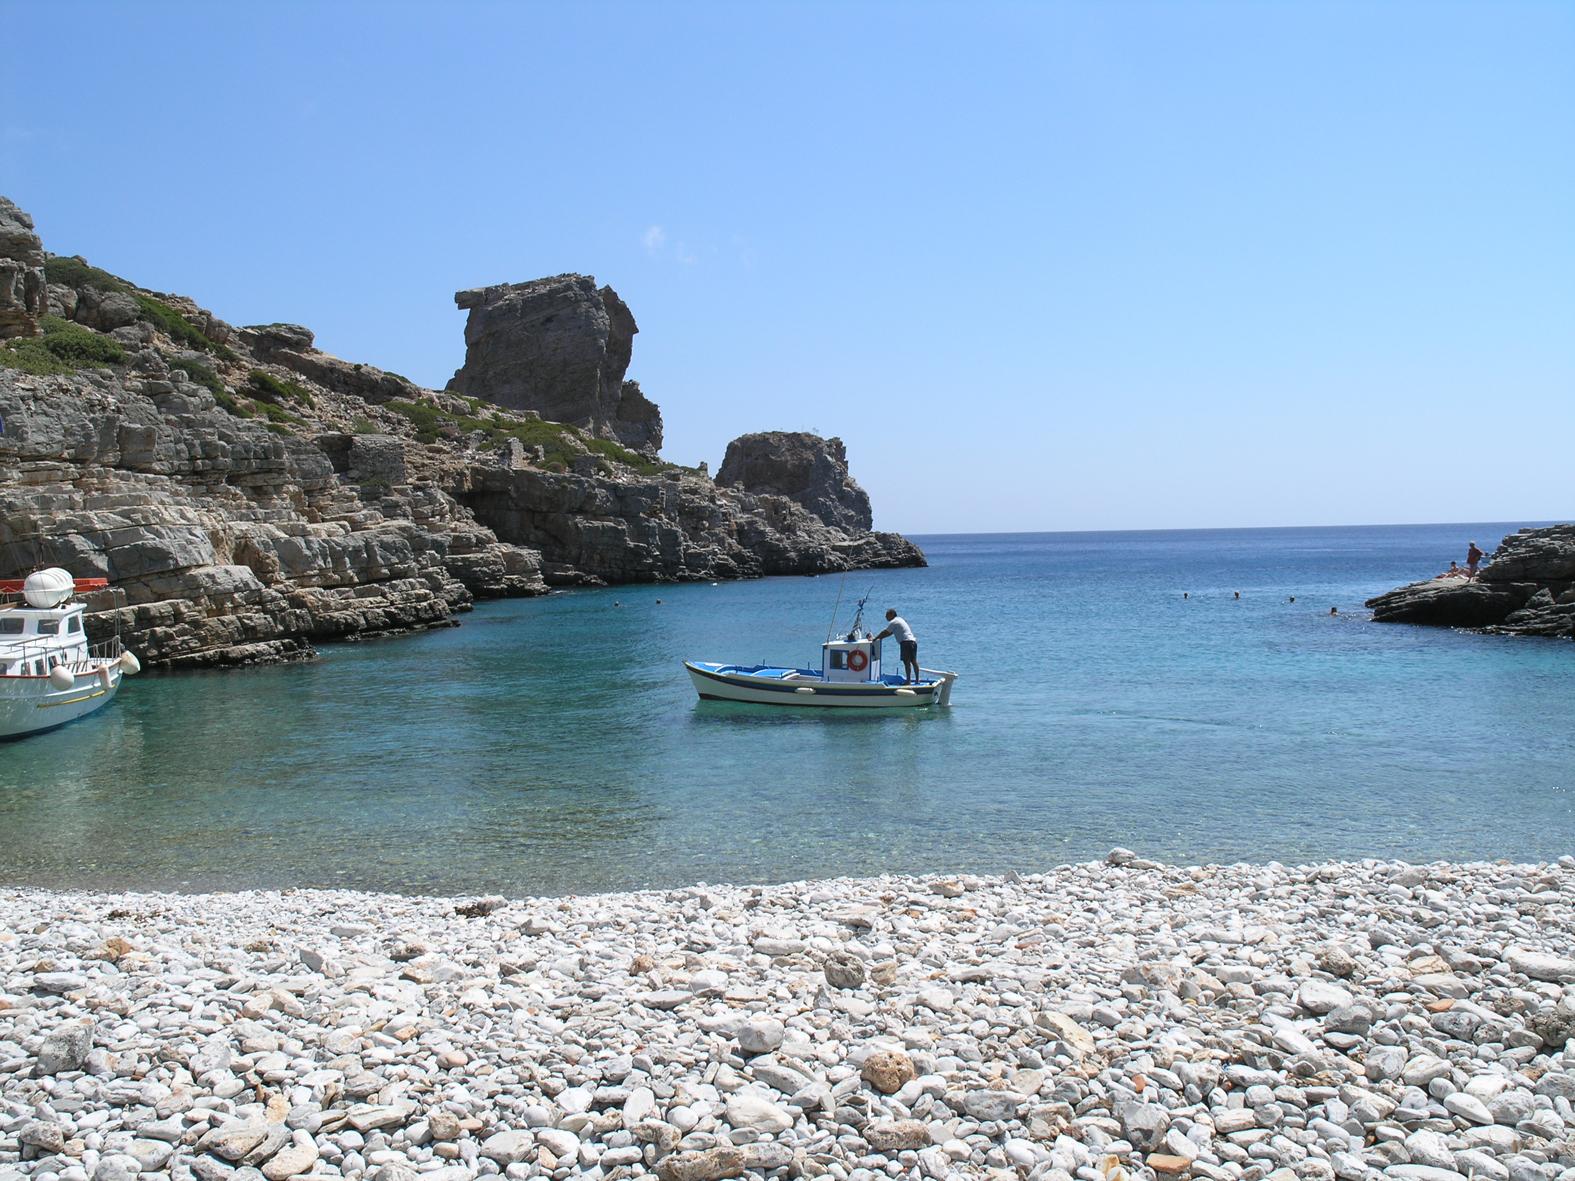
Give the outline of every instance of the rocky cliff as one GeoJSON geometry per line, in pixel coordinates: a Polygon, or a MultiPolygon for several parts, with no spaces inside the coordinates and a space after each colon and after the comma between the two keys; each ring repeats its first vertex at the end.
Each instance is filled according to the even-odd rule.
{"type": "Polygon", "coordinates": [[[47,309],[47,295],[44,271],[45,255],[31,218],[8,199],[0,196],[0,340],[10,337],[33,337],[40,333],[40,319],[47,309]]]}
{"type": "MultiPolygon", "coordinates": [[[[625,375],[634,321],[609,289],[575,281],[573,303],[598,303],[607,324],[587,312],[539,327],[541,357],[603,359],[589,369],[599,396],[617,390],[613,417],[578,427],[460,394],[426,390],[396,374],[322,353],[309,329],[286,323],[235,329],[188,298],[145,290],[76,258],[45,256],[26,214],[0,202],[0,527],[0,578],[49,563],[112,580],[125,601],[101,603],[91,626],[100,633],[117,626],[150,665],[231,664],[309,656],[315,641],[446,625],[478,597],[543,593],[551,585],[825,572],[867,566],[923,564],[923,555],[901,537],[830,523],[790,497],[719,486],[700,472],[663,462],[653,454],[661,420],[625,375]],[[657,423],[638,451],[607,435],[643,416],[657,423]]],[[[823,443],[845,467],[840,443],[823,443]]]]}
{"type": "Polygon", "coordinates": [[[801,432],[764,432],[743,435],[729,443],[716,483],[758,494],[781,496],[797,502],[827,526],[857,533],[872,529],[872,512],[869,497],[849,473],[844,443],[838,438],[825,439],[801,432]]]}
{"type": "Polygon", "coordinates": [[[1575,638],[1575,523],[1537,529],[1525,529],[1504,539],[1475,579],[1445,576],[1404,586],[1366,602],[1377,621],[1482,629],[1493,633],[1575,638]]]}
{"type": "Polygon", "coordinates": [[[594,278],[568,274],[521,283],[491,286],[455,293],[456,305],[468,311],[465,333],[466,360],[447,386],[451,392],[475,397],[512,410],[533,411],[546,420],[571,424],[654,457],[662,444],[662,421],[658,408],[644,396],[637,382],[625,380],[638,327],[628,307],[610,286],[596,287],[594,278]]]}

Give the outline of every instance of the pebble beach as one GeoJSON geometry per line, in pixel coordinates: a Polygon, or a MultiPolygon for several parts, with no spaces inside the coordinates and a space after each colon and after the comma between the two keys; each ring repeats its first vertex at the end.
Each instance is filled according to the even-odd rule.
{"type": "Polygon", "coordinates": [[[1575,856],[1547,864],[1367,862],[1173,867],[1114,849],[1107,859],[1028,876],[875,878],[554,898],[443,899],[311,890],[188,895],[4,890],[0,904],[0,1175],[55,1181],[259,1181],[311,1176],[464,1181],[477,1177],[835,1178],[1277,1181],[1575,1181],[1575,856]]]}

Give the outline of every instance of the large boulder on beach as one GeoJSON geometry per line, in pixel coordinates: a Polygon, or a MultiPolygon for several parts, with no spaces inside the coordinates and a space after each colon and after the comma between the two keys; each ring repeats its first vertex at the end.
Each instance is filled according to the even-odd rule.
{"type": "Polygon", "coordinates": [[[548,421],[568,423],[654,456],[662,443],[662,415],[635,382],[625,380],[638,327],[629,308],[610,285],[598,288],[592,276],[565,274],[521,283],[495,285],[456,292],[455,303],[467,313],[465,362],[449,383],[448,390],[519,411],[533,411],[548,421]]]}
{"type": "Polygon", "coordinates": [[[757,494],[783,496],[800,504],[829,526],[855,532],[868,532],[872,527],[871,499],[850,475],[845,446],[839,437],[826,438],[807,432],[770,431],[743,435],[730,442],[715,481],[720,485],[735,487],[757,494]]]}

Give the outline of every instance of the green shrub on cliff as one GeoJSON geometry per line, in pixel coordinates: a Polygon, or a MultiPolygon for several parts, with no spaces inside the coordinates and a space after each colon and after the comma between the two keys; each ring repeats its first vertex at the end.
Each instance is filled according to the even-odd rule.
{"type": "Polygon", "coordinates": [[[254,416],[254,404],[248,401],[244,402],[236,398],[221,385],[214,395],[218,405],[232,415],[243,418],[250,418],[254,416]]]}
{"type": "Polygon", "coordinates": [[[48,349],[43,340],[36,338],[25,338],[9,341],[0,347],[0,367],[15,369],[36,376],[70,373],[74,371],[73,366],[64,363],[48,349]]]}
{"type": "Polygon", "coordinates": [[[501,443],[510,438],[517,438],[528,448],[541,447],[544,455],[543,466],[548,470],[566,470],[586,451],[630,468],[644,475],[676,474],[689,470],[641,455],[611,440],[596,438],[566,424],[534,419],[511,422],[494,410],[485,418],[444,411],[430,403],[395,399],[385,404],[387,408],[405,417],[415,427],[417,441],[432,444],[445,434],[454,438],[473,432],[483,432],[492,442],[501,443]]]}
{"type": "Polygon", "coordinates": [[[0,364],[36,375],[59,374],[124,362],[124,352],[116,340],[56,316],[46,315],[40,318],[43,337],[13,340],[0,349],[0,364]]]}
{"type": "Polygon", "coordinates": [[[45,275],[48,282],[78,289],[91,287],[106,292],[125,292],[130,290],[130,284],[102,269],[92,266],[79,257],[57,257],[49,257],[44,264],[45,275]]]}
{"type": "Polygon", "coordinates": [[[124,352],[119,343],[111,338],[57,316],[45,315],[39,320],[44,332],[42,339],[45,348],[61,361],[78,369],[124,362],[124,352]]]}
{"type": "Polygon", "coordinates": [[[187,358],[177,359],[165,354],[164,359],[171,368],[179,368],[186,372],[190,380],[207,388],[223,403],[223,399],[229,396],[227,388],[223,382],[211,368],[199,361],[187,358]]]}
{"type": "Polygon", "coordinates": [[[451,419],[429,403],[408,401],[401,399],[394,399],[387,403],[386,407],[410,421],[416,432],[417,440],[424,443],[432,443],[436,442],[443,427],[452,425],[451,419]]]}
{"type": "Polygon", "coordinates": [[[296,383],[279,379],[260,369],[254,369],[249,373],[248,381],[250,392],[259,400],[277,405],[281,405],[287,402],[295,402],[310,406],[315,402],[310,392],[296,383]]]}
{"type": "Polygon", "coordinates": [[[105,292],[130,293],[138,306],[140,318],[152,324],[176,342],[197,350],[211,353],[229,362],[238,358],[227,346],[211,341],[171,306],[155,297],[136,291],[130,283],[77,257],[50,257],[45,264],[45,274],[48,282],[78,289],[92,288],[105,292]]]}
{"type": "MultiPolygon", "coordinates": [[[[214,393],[217,404],[229,413],[244,420],[263,416],[269,429],[280,434],[292,434],[294,425],[304,425],[306,420],[269,401],[241,396],[232,393],[220,383],[214,393]]],[[[180,362],[181,366],[191,371],[192,362],[180,362]]],[[[245,392],[255,392],[255,387],[247,386],[245,392]]]]}
{"type": "Polygon", "coordinates": [[[237,360],[236,354],[226,346],[210,340],[171,306],[154,297],[141,293],[132,293],[138,305],[141,317],[176,342],[196,350],[212,353],[227,361],[237,360]]]}
{"type": "Polygon", "coordinates": [[[271,424],[281,425],[288,424],[302,424],[306,421],[299,416],[293,414],[276,405],[260,401],[254,401],[250,404],[257,411],[261,412],[271,424]]]}

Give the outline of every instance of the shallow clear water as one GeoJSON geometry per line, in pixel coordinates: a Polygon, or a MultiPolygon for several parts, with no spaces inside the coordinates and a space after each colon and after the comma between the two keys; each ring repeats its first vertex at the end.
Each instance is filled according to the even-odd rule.
{"type": "Polygon", "coordinates": [[[330,648],[310,666],[137,677],[101,715],[0,749],[0,880],[43,884],[200,888],[318,884],[430,892],[566,892],[889,871],[1035,870],[1125,845],[1161,859],[1216,861],[1366,856],[1547,858],[1575,850],[1575,646],[1369,623],[1364,598],[1445,566],[1470,537],[1496,541],[1509,525],[1201,532],[921,537],[931,568],[848,576],[842,609],[872,586],[871,610],[897,604],[917,631],[924,664],[960,671],[952,709],[855,715],[698,702],[680,660],[817,662],[841,580],[829,577],[709,585],[629,587],[483,605],[455,630],[330,648]]]}

